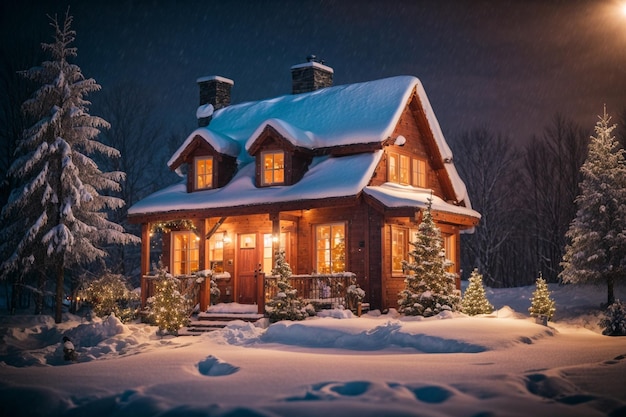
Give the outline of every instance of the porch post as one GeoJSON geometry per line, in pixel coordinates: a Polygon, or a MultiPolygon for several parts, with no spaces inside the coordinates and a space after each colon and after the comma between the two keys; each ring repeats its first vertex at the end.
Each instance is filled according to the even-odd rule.
{"type": "Polygon", "coordinates": [[[145,277],[149,273],[150,269],[150,231],[151,227],[150,223],[142,223],[141,238],[141,261],[140,265],[141,277],[140,281],[141,285],[141,309],[145,308],[147,301],[147,281],[145,277]]]}
{"type": "MultiPolygon", "coordinates": [[[[199,244],[199,269],[204,270],[209,269],[209,265],[207,264],[207,260],[205,256],[206,252],[207,236],[207,219],[202,219],[199,223],[198,231],[200,239],[199,244]]],[[[207,310],[210,298],[210,277],[209,282],[207,286],[207,279],[204,280],[200,287],[199,305],[200,311],[205,311],[207,310]]]]}
{"type": "Polygon", "coordinates": [[[278,213],[275,215],[270,215],[272,222],[272,257],[273,261],[276,253],[280,248],[280,231],[281,233],[280,224],[280,214],[278,213]]]}
{"type": "Polygon", "coordinates": [[[265,273],[261,272],[257,272],[257,296],[258,314],[265,314],[265,273]]]}

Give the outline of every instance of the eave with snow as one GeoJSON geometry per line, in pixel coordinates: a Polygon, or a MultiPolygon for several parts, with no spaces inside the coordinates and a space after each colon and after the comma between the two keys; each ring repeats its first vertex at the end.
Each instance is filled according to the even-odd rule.
{"type": "Polygon", "coordinates": [[[255,280],[260,272],[270,273],[273,263],[273,252],[283,248],[294,274],[354,272],[372,308],[396,307],[397,293],[403,286],[402,259],[406,259],[423,211],[431,197],[433,216],[442,232],[447,253],[458,273],[461,231],[471,231],[480,219],[480,214],[473,210],[464,184],[454,166],[452,155],[420,81],[413,76],[401,76],[348,85],[332,86],[332,69],[315,61],[292,67],[293,94],[260,101],[230,105],[230,89],[234,83],[224,77],[206,77],[198,80],[200,87],[199,127],[190,134],[168,161],[169,168],[180,173],[184,180],[149,196],[129,208],[129,221],[142,224],[142,275],[150,270],[150,232],[155,224],[185,220],[193,221],[194,230],[172,229],[163,234],[162,262],[175,274],[186,274],[205,269],[228,273],[231,279],[219,283],[224,302],[257,303],[262,295],[255,280]]]}

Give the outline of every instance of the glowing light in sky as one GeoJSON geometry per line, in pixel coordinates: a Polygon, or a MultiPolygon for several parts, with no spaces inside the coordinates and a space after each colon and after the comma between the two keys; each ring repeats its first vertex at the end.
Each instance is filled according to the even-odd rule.
{"type": "Polygon", "coordinates": [[[620,6],[620,10],[622,15],[626,17],[626,2],[622,2],[620,6]]]}

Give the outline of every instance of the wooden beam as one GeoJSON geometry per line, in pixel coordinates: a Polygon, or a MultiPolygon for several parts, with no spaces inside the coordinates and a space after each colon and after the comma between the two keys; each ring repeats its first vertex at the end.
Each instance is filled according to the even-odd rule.
{"type": "Polygon", "coordinates": [[[211,229],[207,232],[206,236],[206,240],[210,239],[219,228],[224,222],[227,218],[227,216],[222,216],[211,229]]]}
{"type": "Polygon", "coordinates": [[[141,233],[141,243],[140,266],[141,276],[140,280],[141,290],[141,306],[142,310],[146,305],[147,301],[147,282],[144,277],[149,274],[150,268],[150,231],[151,227],[150,223],[143,223],[141,233]]]}

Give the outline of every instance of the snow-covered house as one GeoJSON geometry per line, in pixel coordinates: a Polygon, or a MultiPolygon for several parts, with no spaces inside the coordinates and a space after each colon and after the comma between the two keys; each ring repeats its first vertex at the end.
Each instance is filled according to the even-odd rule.
{"type": "Polygon", "coordinates": [[[155,226],[164,226],[162,260],[173,274],[186,274],[205,269],[228,273],[231,278],[220,283],[223,301],[258,303],[265,294],[257,280],[259,272],[270,273],[275,250],[284,249],[294,274],[354,272],[372,308],[397,307],[397,294],[403,287],[402,260],[408,258],[409,246],[431,194],[433,216],[442,232],[447,255],[459,269],[460,231],[471,230],[478,222],[481,215],[472,209],[465,187],[454,166],[452,155],[420,81],[412,76],[401,76],[348,85],[332,86],[333,69],[313,60],[292,67],[293,94],[254,102],[230,105],[231,80],[216,76],[199,78],[200,104],[197,113],[199,124],[169,160],[168,166],[185,176],[185,181],[154,193],[129,208],[129,221],[142,224],[142,275],[150,271],[150,235],[155,226]]]}

